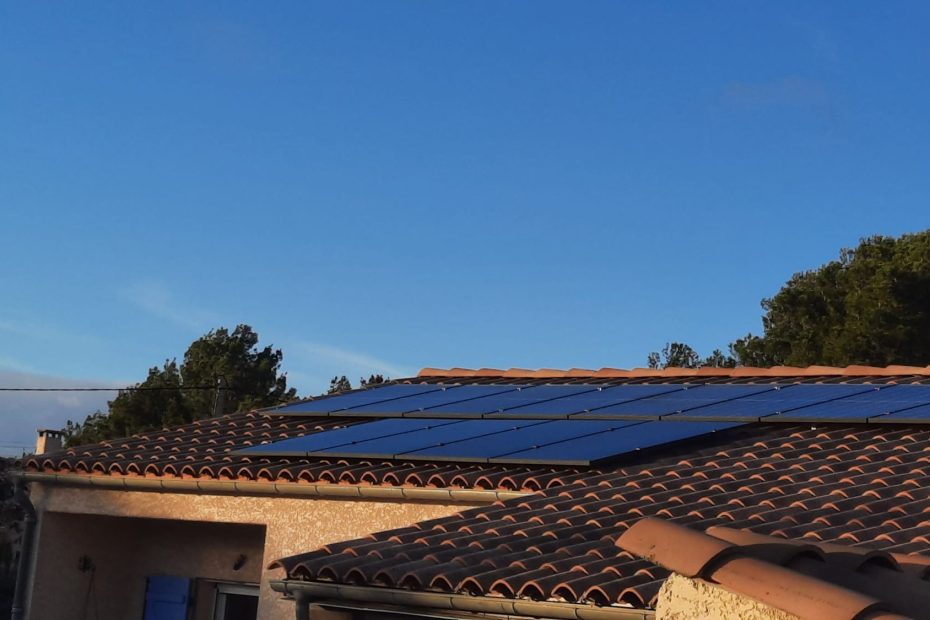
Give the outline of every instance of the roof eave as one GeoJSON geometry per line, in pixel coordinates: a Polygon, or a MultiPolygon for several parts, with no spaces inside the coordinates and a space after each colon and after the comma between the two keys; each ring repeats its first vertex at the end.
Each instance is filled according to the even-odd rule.
{"type": "Polygon", "coordinates": [[[210,495],[309,497],[337,499],[412,501],[438,503],[487,504],[525,496],[532,493],[503,490],[440,488],[365,485],[287,483],[229,480],[206,480],[175,478],[67,474],[36,472],[24,472],[18,475],[27,482],[108,490],[188,493],[210,495]]]}
{"type": "Polygon", "coordinates": [[[394,606],[429,611],[450,611],[563,620],[653,620],[655,615],[653,610],[609,606],[603,607],[587,604],[480,596],[450,593],[415,591],[394,588],[348,585],[329,582],[313,582],[294,580],[272,580],[271,585],[273,590],[295,599],[298,604],[347,602],[394,606]]]}

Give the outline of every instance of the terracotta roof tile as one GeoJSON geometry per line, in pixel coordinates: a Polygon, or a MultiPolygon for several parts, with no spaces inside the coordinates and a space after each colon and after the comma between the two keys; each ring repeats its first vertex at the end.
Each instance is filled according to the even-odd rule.
{"type": "MultiPolygon", "coordinates": [[[[580,471],[564,485],[542,490],[535,494],[429,522],[438,535],[419,553],[417,548],[404,549],[411,584],[416,581],[418,561],[441,548],[448,575],[441,566],[430,568],[425,588],[452,592],[464,589],[475,594],[537,598],[609,605],[650,606],[667,572],[614,546],[615,540],[643,516],[668,515],[675,523],[698,529],[721,526],[751,530],[762,535],[791,535],[806,555],[789,548],[769,557],[792,564],[787,558],[817,557],[809,551],[816,548],[833,562],[843,559],[827,543],[853,544],[850,553],[869,555],[869,545],[909,553],[930,553],[930,501],[928,476],[915,461],[930,448],[930,429],[907,428],[891,431],[868,426],[836,425],[819,428],[770,425],[732,441],[724,447],[697,447],[689,452],[618,468],[580,471]]],[[[366,558],[341,551],[286,559],[276,564],[285,567],[290,578],[311,578],[327,565],[339,567],[331,573],[335,581],[345,580],[349,566],[365,571],[366,558]]],[[[912,557],[907,574],[924,576],[930,566],[924,555],[895,555],[893,559],[912,557]]]]}
{"type": "MultiPolygon", "coordinates": [[[[590,486],[600,474],[589,470],[531,466],[524,467],[418,462],[414,463],[315,459],[273,459],[230,455],[236,449],[345,426],[346,420],[277,416],[272,410],[202,420],[177,428],[148,431],[137,436],[27,459],[24,464],[28,471],[66,474],[196,478],[325,484],[349,484],[533,491],[572,485],[590,486]]],[[[683,383],[691,377],[700,382],[794,381],[799,382],[930,382],[930,367],[890,367],[883,369],[861,367],[835,368],[808,368],[667,370],[637,369],[564,370],[426,369],[408,382],[499,383],[596,383],[612,385],[619,383],[683,383]]],[[[880,442],[864,445],[855,441],[856,437],[819,433],[816,445],[808,440],[802,446],[789,434],[781,445],[761,444],[751,452],[730,455],[726,450],[694,455],[708,477],[716,469],[731,477],[736,467],[807,471],[810,467],[825,466],[825,459],[841,459],[848,467],[850,459],[838,452],[856,444],[858,464],[870,464],[880,442]],[[812,450],[831,453],[814,461],[812,450]]],[[[884,441],[894,443],[897,459],[888,458],[887,450],[881,449],[883,463],[930,467],[930,447],[925,446],[926,431],[915,431],[905,426],[898,429],[882,428],[884,441]],[[908,449],[908,445],[924,445],[917,460],[908,449]]],[[[655,477],[676,476],[666,471],[655,470],[655,477]]]]}
{"type": "MultiPolygon", "coordinates": [[[[817,546],[829,542],[881,547],[901,554],[930,552],[930,447],[930,427],[910,426],[827,425],[816,429],[802,424],[754,425],[722,445],[718,442],[663,456],[661,451],[621,467],[577,468],[310,458],[261,458],[229,454],[239,448],[343,426],[346,420],[287,417],[271,412],[242,413],[26,460],[27,470],[75,475],[111,475],[253,480],[299,484],[344,484],[521,490],[532,495],[355,541],[348,541],[277,562],[291,578],[515,596],[599,604],[650,606],[667,572],[617,548],[613,541],[643,516],[662,516],[675,523],[701,529],[721,525],[792,537],[817,546]]],[[[930,368],[824,368],[803,369],[731,369],[700,372],[606,369],[557,371],[425,370],[417,380],[467,383],[522,382],[683,383],[693,376],[705,382],[790,381],[930,382],[930,368]]],[[[905,556],[910,574],[924,576],[929,565],[923,556],[905,556]]]]}
{"type": "Polygon", "coordinates": [[[533,492],[580,472],[573,469],[531,466],[465,465],[454,463],[355,461],[297,458],[275,459],[229,455],[231,451],[265,442],[301,436],[345,425],[346,420],[320,419],[268,415],[262,412],[249,412],[198,421],[178,428],[147,432],[133,437],[68,449],[57,453],[28,457],[22,464],[27,471],[79,475],[100,475],[211,479],[230,479],[284,483],[349,484],[420,487],[467,488],[533,492]]]}
{"type": "Polygon", "coordinates": [[[902,571],[894,557],[886,553],[832,545],[810,545],[727,528],[709,528],[706,534],[654,519],[643,519],[625,532],[617,542],[620,547],[643,556],[678,573],[718,583],[731,590],[803,618],[859,618],[868,613],[883,612],[922,618],[930,606],[930,592],[925,583],[902,571]]]}
{"type": "Polygon", "coordinates": [[[678,368],[672,367],[664,369],[638,368],[631,369],[603,368],[595,371],[584,369],[571,369],[567,370],[547,369],[534,370],[518,368],[512,368],[505,370],[486,368],[476,370],[461,368],[442,369],[438,368],[423,368],[418,374],[419,378],[429,379],[436,378],[448,379],[482,377],[523,378],[531,379],[548,378],[622,378],[645,377],[785,377],[805,376],[840,377],[900,377],[904,378],[930,376],[930,367],[896,365],[885,367],[876,367],[852,365],[844,367],[820,366],[798,367],[781,366],[766,368],[745,367],[731,368],[720,368],[706,367],[698,369],[678,368]]]}

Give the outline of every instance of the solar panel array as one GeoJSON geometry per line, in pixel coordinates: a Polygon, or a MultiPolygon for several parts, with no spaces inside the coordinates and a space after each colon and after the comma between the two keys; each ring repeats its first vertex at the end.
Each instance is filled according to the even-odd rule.
{"type": "Polygon", "coordinates": [[[256,456],[313,456],[497,463],[536,463],[586,465],[609,461],[635,451],[684,440],[754,422],[838,422],[901,423],[930,422],[930,385],[858,384],[681,384],[458,385],[454,384],[391,384],[295,403],[268,412],[277,415],[347,418],[347,427],[240,450],[241,454],[256,456]]]}

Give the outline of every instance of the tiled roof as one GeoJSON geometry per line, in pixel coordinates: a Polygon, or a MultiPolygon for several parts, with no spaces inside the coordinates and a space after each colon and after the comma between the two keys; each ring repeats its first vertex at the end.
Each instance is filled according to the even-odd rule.
{"type": "Polygon", "coordinates": [[[237,456],[232,451],[261,443],[296,437],[345,425],[347,420],[266,415],[260,412],[249,412],[198,421],[187,425],[27,458],[23,464],[25,471],[79,475],[139,476],[153,477],[330,484],[349,484],[424,487],[517,490],[533,491],[544,487],[554,479],[575,471],[542,467],[513,467],[448,463],[353,461],[334,459],[277,459],[237,456]]]}
{"type": "Polygon", "coordinates": [[[930,569],[930,556],[904,555],[808,540],[788,540],[725,527],[710,527],[705,534],[659,519],[646,517],[627,529],[617,542],[618,547],[686,577],[703,579],[801,618],[826,618],[842,620],[893,614],[914,618],[925,617],[930,609],[930,584],[926,578],[930,569]]]}
{"type": "Polygon", "coordinates": [[[893,365],[885,367],[853,365],[844,367],[820,366],[797,367],[781,366],[763,368],[742,366],[734,368],[706,367],[696,369],[672,367],[663,369],[641,368],[627,369],[613,368],[602,368],[598,370],[578,368],[564,370],[543,368],[534,370],[519,368],[511,368],[506,370],[490,368],[473,369],[461,368],[442,369],[436,368],[423,368],[417,376],[422,379],[456,378],[549,379],[676,378],[681,377],[716,378],[740,378],[751,377],[786,378],[835,377],[930,377],[930,367],[893,365]]]}
{"type": "Polygon", "coordinates": [[[930,427],[914,427],[753,425],[729,436],[728,442],[625,467],[553,477],[539,493],[353,541],[342,542],[276,562],[292,579],[530,599],[650,607],[668,571],[615,546],[618,537],[643,516],[655,516],[696,528],[723,526],[805,541],[881,547],[891,553],[930,553],[930,427]]]}
{"type": "MultiPolygon", "coordinates": [[[[22,463],[27,471],[74,475],[136,476],[217,480],[357,484],[534,491],[568,479],[586,470],[538,466],[528,466],[333,459],[261,458],[231,454],[233,450],[322,431],[346,424],[347,420],[277,415],[271,409],[202,420],[190,424],[29,458],[22,463]]],[[[930,383],[930,369],[919,367],[892,366],[885,368],[854,366],[843,368],[826,367],[758,369],[639,369],[628,371],[615,369],[589,370],[512,370],[423,369],[418,377],[397,382],[437,382],[463,384],[503,383],[512,384],[570,383],[600,384],[705,382],[710,383],[778,382],[821,383],[930,383]]]]}

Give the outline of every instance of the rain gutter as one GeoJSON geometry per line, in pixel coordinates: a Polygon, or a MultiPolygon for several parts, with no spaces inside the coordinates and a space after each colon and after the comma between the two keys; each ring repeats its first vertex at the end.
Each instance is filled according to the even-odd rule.
{"type": "Polygon", "coordinates": [[[491,614],[496,616],[545,618],[559,620],[653,620],[655,611],[650,610],[608,606],[602,607],[583,604],[476,596],[461,594],[416,591],[379,587],[369,587],[321,582],[311,582],[288,580],[272,580],[271,585],[272,589],[294,599],[297,605],[296,618],[304,620],[310,617],[309,610],[311,603],[338,605],[339,601],[412,608],[425,611],[446,611],[491,614]]]}
{"type": "Polygon", "coordinates": [[[168,492],[225,495],[271,496],[398,501],[422,501],[444,503],[485,504],[527,496],[532,493],[516,491],[360,485],[262,482],[229,480],[212,480],[171,478],[24,472],[18,476],[23,481],[77,487],[88,487],[110,490],[168,492]]]}

